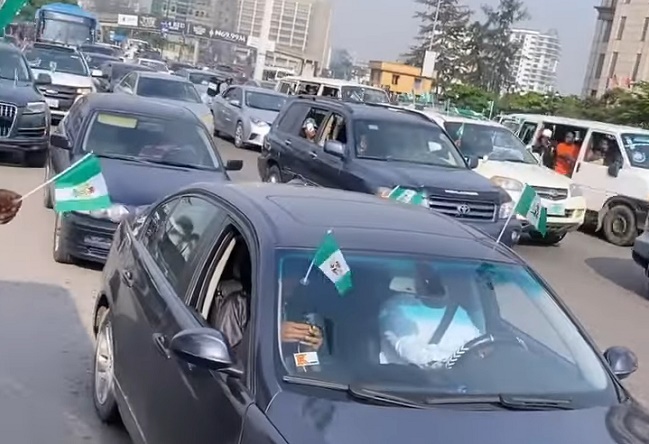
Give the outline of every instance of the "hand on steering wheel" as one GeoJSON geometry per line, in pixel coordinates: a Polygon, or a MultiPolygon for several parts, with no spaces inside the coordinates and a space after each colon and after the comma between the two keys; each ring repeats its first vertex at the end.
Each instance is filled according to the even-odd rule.
{"type": "Polygon", "coordinates": [[[446,360],[444,365],[446,369],[450,369],[463,362],[467,359],[467,356],[473,356],[477,355],[482,359],[489,355],[491,351],[488,349],[497,346],[504,346],[520,348],[527,350],[527,346],[523,340],[513,335],[491,334],[484,334],[468,342],[454,353],[451,357],[446,360]]]}

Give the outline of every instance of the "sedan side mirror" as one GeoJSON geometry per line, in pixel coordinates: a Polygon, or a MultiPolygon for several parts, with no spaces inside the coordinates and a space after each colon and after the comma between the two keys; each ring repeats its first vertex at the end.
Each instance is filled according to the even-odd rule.
{"type": "Polygon", "coordinates": [[[614,177],[618,177],[621,166],[618,162],[613,162],[608,168],[608,172],[609,176],[614,177]]]}
{"type": "Polygon", "coordinates": [[[604,357],[615,375],[621,380],[626,378],[635,372],[638,368],[638,363],[637,356],[632,351],[625,347],[615,346],[608,349],[604,352],[604,357]]]}
{"type": "Polygon", "coordinates": [[[479,158],[474,156],[471,156],[466,158],[468,167],[471,169],[474,169],[478,167],[479,165],[479,158]]]}
{"type": "Polygon", "coordinates": [[[207,91],[207,95],[210,97],[216,97],[218,94],[218,88],[217,84],[213,83],[209,83],[208,86],[207,91]]]}
{"type": "Polygon", "coordinates": [[[225,169],[227,171],[238,171],[242,170],[243,166],[243,160],[229,160],[226,162],[225,169]]]}
{"type": "Polygon", "coordinates": [[[48,85],[52,84],[52,79],[50,75],[45,73],[39,73],[35,81],[36,86],[37,85],[48,85]]]}
{"type": "Polygon", "coordinates": [[[345,148],[343,144],[337,141],[333,140],[326,140],[324,147],[324,151],[327,153],[342,159],[345,157],[345,148]]]}
{"type": "Polygon", "coordinates": [[[71,148],[68,140],[67,137],[61,134],[57,133],[52,133],[50,136],[50,145],[54,147],[66,150],[70,150],[71,148]]]}
{"type": "Polygon", "coordinates": [[[181,331],[172,338],[170,345],[170,349],[174,355],[185,362],[205,369],[223,372],[237,376],[240,374],[240,370],[234,368],[234,359],[228,343],[224,335],[219,331],[209,328],[198,328],[181,331]]]}

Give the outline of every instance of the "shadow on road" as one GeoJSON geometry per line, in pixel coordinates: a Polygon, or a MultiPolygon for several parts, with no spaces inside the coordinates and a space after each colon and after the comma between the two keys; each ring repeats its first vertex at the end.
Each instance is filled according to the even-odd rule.
{"type": "Polygon", "coordinates": [[[647,285],[647,280],[642,269],[631,259],[609,258],[590,258],[585,260],[586,264],[599,275],[605,278],[615,284],[644,298],[649,296],[647,285]]]}
{"type": "Polygon", "coordinates": [[[87,442],[103,444],[125,444],[130,442],[123,428],[109,428],[101,424],[96,417],[92,406],[91,385],[93,354],[93,344],[79,318],[76,306],[67,290],[58,286],[30,283],[0,281],[0,430],[2,434],[2,442],[17,444],[41,443],[60,444],[87,442]]]}

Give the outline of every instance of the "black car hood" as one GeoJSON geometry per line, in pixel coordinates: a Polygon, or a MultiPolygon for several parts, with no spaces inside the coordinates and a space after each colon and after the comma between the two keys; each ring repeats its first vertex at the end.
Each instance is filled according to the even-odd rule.
{"type": "Polygon", "coordinates": [[[0,102],[10,103],[21,107],[26,106],[28,102],[44,101],[43,97],[35,88],[32,83],[20,82],[16,83],[12,80],[0,79],[0,102]]]}
{"type": "Polygon", "coordinates": [[[110,197],[113,203],[121,204],[130,207],[136,207],[149,205],[166,196],[173,193],[186,186],[198,182],[218,182],[230,180],[222,171],[214,171],[193,170],[146,164],[114,159],[100,158],[102,170],[110,197]]]}
{"type": "Polygon", "coordinates": [[[499,200],[500,189],[478,173],[468,169],[456,169],[434,166],[392,161],[382,161],[363,159],[357,159],[353,163],[355,169],[369,182],[376,186],[385,187],[391,187],[400,186],[415,189],[424,189],[431,193],[460,192],[475,193],[474,197],[499,200]]]}
{"type": "Polygon", "coordinates": [[[433,443],[456,444],[478,443],[485,444],[573,444],[577,443],[600,444],[616,444],[649,443],[649,414],[638,405],[631,402],[613,407],[599,407],[578,410],[530,411],[519,412],[503,410],[489,411],[474,411],[439,407],[421,410],[397,407],[372,405],[351,401],[333,401],[284,391],[274,398],[266,414],[288,443],[331,444],[356,444],[360,443],[385,444],[403,443],[416,444],[428,444],[433,443]]]}

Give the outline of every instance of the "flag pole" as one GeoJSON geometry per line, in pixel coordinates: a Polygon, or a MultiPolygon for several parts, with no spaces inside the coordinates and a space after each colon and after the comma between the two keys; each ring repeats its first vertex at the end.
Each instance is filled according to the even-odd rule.
{"type": "Polygon", "coordinates": [[[42,183],[35,188],[21,196],[16,202],[21,202],[28,197],[34,194],[60,177],[72,168],[76,166],[93,154],[92,152],[88,153],[80,159],[61,172],[52,177],[46,181],[42,183]]]}
{"type": "MultiPolygon", "coordinates": [[[[304,276],[300,281],[301,284],[305,286],[309,283],[308,279],[313,268],[315,263],[315,255],[316,257],[315,253],[306,272],[304,276]]],[[[330,229],[328,229],[326,235],[330,235],[333,231],[330,229]]]]}
{"type": "Polygon", "coordinates": [[[493,248],[494,250],[500,242],[507,228],[507,227],[513,216],[516,212],[516,209],[518,205],[518,201],[517,201],[512,210],[510,214],[505,221],[504,225],[496,240],[496,242],[493,248]]]}

